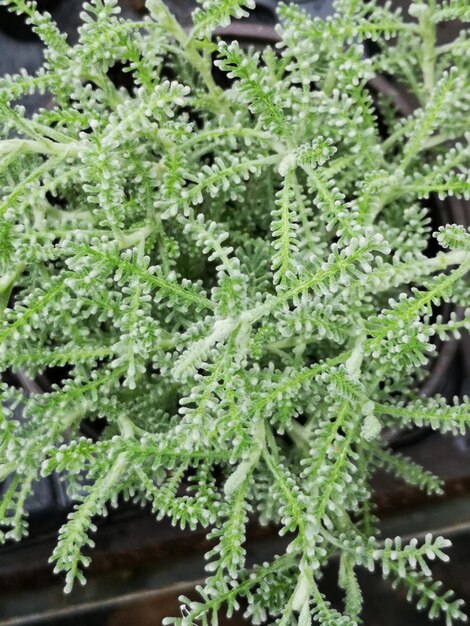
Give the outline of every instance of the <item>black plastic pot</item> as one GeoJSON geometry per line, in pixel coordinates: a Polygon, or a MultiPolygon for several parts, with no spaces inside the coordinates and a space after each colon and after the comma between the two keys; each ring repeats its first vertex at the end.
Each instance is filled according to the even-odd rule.
{"type": "MultiPolygon", "coordinates": [[[[32,30],[30,26],[26,23],[26,19],[24,15],[18,15],[9,11],[8,9],[2,6],[0,9],[0,30],[2,31],[11,37],[24,41],[33,40],[37,39],[37,37],[32,30]]],[[[58,5],[63,0],[37,0],[38,9],[42,11],[50,11],[58,5]]]]}

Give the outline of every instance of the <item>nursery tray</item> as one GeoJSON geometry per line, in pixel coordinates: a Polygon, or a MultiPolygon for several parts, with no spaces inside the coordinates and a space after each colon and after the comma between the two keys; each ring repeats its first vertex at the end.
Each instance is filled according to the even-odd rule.
{"type": "MultiPolygon", "coordinates": [[[[203,554],[210,547],[203,532],[182,531],[162,522],[157,523],[149,511],[124,504],[99,523],[95,548],[86,587],[76,589],[68,596],[63,595],[63,578],[53,575],[47,560],[56,542],[56,529],[38,532],[33,528],[32,536],[21,543],[4,546],[0,552],[0,626],[30,624],[72,626],[80,624],[114,626],[133,621],[140,626],[160,623],[162,616],[178,613],[177,595],[191,593],[203,574],[204,561],[203,554]]],[[[441,437],[435,435],[407,447],[406,453],[417,461],[424,461],[426,467],[444,477],[446,484],[445,496],[430,499],[384,476],[377,476],[375,501],[383,535],[422,536],[427,532],[449,536],[454,544],[451,553],[452,566],[440,563],[435,566],[436,576],[470,604],[470,580],[466,573],[470,556],[470,472],[462,476],[462,470],[468,469],[469,445],[465,438],[441,437]]],[[[393,592],[379,576],[360,571],[365,593],[364,626],[395,626],[402,623],[418,626],[429,626],[427,619],[406,603],[399,592],[393,592]]],[[[247,546],[249,563],[261,562],[283,552],[290,538],[279,538],[276,528],[262,528],[251,526],[247,546]]],[[[341,605],[336,586],[336,565],[334,561],[326,572],[323,587],[328,596],[341,605]]],[[[238,618],[232,624],[245,623],[238,618]]]]}

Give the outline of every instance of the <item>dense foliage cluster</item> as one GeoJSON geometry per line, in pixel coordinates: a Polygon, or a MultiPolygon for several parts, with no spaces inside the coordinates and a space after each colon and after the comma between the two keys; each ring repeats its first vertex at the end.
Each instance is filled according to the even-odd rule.
{"type": "Polygon", "coordinates": [[[213,29],[245,14],[252,0],[204,0],[194,14],[193,30],[182,30],[161,0],[147,0],[148,13],[139,23],[121,18],[116,0],[97,0],[84,4],[78,44],[71,46],[49,17],[26,0],[0,0],[12,10],[24,13],[47,47],[41,71],[3,77],[0,82],[0,299],[0,365],[3,372],[24,371],[31,377],[59,366],[62,373],[50,392],[23,397],[22,391],[4,382],[0,477],[9,481],[0,504],[2,539],[19,539],[28,531],[23,507],[38,477],[58,470],[75,502],[51,559],[71,590],[75,580],[83,582],[95,518],[122,497],[149,504],[159,519],[165,516],[183,527],[207,527],[215,546],[208,556],[208,576],[197,603],[183,598],[182,617],[168,620],[176,625],[215,624],[219,609],[235,610],[242,598],[253,623],[350,626],[360,621],[361,593],[355,574],[358,567],[375,568],[406,588],[431,617],[444,613],[448,624],[464,618],[460,602],[431,578],[428,559],[445,558],[446,539],[427,536],[423,543],[380,538],[370,506],[370,479],[380,467],[432,493],[442,489],[439,479],[385,446],[381,429],[419,424],[443,431],[463,432],[470,423],[470,403],[419,397],[415,387],[435,353],[434,337],[448,338],[470,325],[466,316],[436,317],[433,306],[450,300],[463,309],[470,306],[470,232],[453,224],[433,232],[439,252],[430,257],[430,195],[469,197],[470,42],[467,30],[446,46],[436,45],[436,28],[439,21],[470,18],[468,0],[412,2],[409,21],[390,8],[361,0],[336,0],[336,15],[325,21],[310,18],[295,6],[280,5],[279,46],[256,52],[216,40],[213,29]],[[244,562],[247,519],[276,523],[290,540],[286,552],[269,563],[252,566],[244,562]],[[417,99],[416,111],[405,118],[386,97],[377,98],[369,84],[375,73],[393,74],[417,99]],[[340,558],[339,583],[345,594],[344,613],[334,610],[317,585],[330,558],[340,558]],[[51,105],[28,118],[18,101],[36,91],[51,93],[51,105]],[[107,424],[97,439],[82,436],[83,422],[103,417],[107,424]],[[112,67],[120,67],[126,80],[119,86],[111,78],[112,67]],[[24,402],[25,420],[14,421],[12,409],[24,402]],[[371,57],[364,52],[365,41],[374,41],[377,52],[371,57]],[[213,78],[225,72],[224,89],[213,78]]]}

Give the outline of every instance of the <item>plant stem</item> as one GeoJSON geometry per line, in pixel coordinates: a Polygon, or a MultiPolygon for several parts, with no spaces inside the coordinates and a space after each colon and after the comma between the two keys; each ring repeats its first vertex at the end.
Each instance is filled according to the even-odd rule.
{"type": "Polygon", "coordinates": [[[60,143],[44,139],[40,141],[38,140],[17,138],[13,139],[8,139],[0,141],[0,156],[13,152],[20,153],[33,153],[55,155],[59,155],[65,158],[72,156],[78,156],[79,152],[83,151],[84,147],[83,143],[74,142],[66,143],[60,143]]]}
{"type": "Polygon", "coordinates": [[[429,98],[435,85],[435,71],[436,49],[436,27],[432,19],[432,13],[434,6],[434,0],[430,0],[429,5],[421,5],[418,16],[422,41],[422,68],[424,85],[424,98],[426,102],[429,98]]]}
{"type": "Polygon", "coordinates": [[[233,118],[233,114],[228,104],[225,92],[217,86],[212,76],[211,67],[203,56],[198,51],[196,41],[185,30],[178,22],[170,11],[163,2],[158,1],[158,8],[161,14],[161,18],[164,18],[166,29],[171,34],[181,47],[181,51],[190,65],[198,72],[206,86],[210,94],[219,107],[222,107],[229,118],[233,118]]]}

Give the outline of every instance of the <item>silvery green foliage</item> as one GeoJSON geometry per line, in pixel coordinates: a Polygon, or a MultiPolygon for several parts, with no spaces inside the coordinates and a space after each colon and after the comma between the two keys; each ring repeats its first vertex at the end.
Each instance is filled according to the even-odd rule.
{"type": "Polygon", "coordinates": [[[448,404],[441,398],[420,398],[414,390],[434,352],[434,337],[448,338],[469,327],[469,317],[436,318],[431,309],[445,300],[469,308],[470,233],[461,226],[447,226],[434,233],[441,251],[429,258],[430,195],[469,197],[470,48],[467,31],[446,46],[436,46],[436,23],[468,15],[467,0],[412,2],[410,23],[389,8],[358,0],[337,0],[337,14],[325,22],[310,18],[295,6],[281,6],[280,45],[255,53],[211,39],[213,29],[250,9],[249,0],[206,0],[194,13],[194,31],[185,33],[160,0],[147,0],[148,14],[139,24],[120,18],[116,0],[98,0],[84,4],[79,42],[72,48],[50,19],[25,0],[1,0],[13,10],[24,12],[48,49],[40,72],[4,77],[0,83],[0,227],[1,367],[33,375],[65,365],[63,380],[48,393],[23,398],[16,388],[2,386],[7,407],[24,401],[26,420],[17,424],[7,409],[2,417],[0,478],[11,478],[0,505],[2,539],[19,539],[28,532],[23,507],[37,477],[58,470],[76,501],[51,559],[71,590],[75,580],[84,583],[95,520],[121,497],[149,504],[159,519],[166,516],[183,527],[208,527],[215,546],[208,555],[208,575],[197,602],[183,598],[182,616],[169,621],[182,626],[215,623],[218,610],[235,611],[242,600],[253,623],[352,626],[360,620],[361,592],[355,575],[358,568],[376,569],[402,586],[431,617],[443,613],[449,624],[464,618],[460,602],[433,580],[427,561],[445,557],[448,540],[427,536],[424,543],[379,538],[370,506],[370,478],[379,466],[433,494],[442,489],[440,480],[408,459],[387,449],[380,436],[383,426],[423,425],[445,432],[464,432],[470,421],[468,400],[448,404]],[[289,538],[288,551],[270,562],[250,567],[244,559],[247,517],[277,524],[289,538]],[[376,103],[368,81],[382,70],[397,76],[415,96],[420,106],[407,119],[382,98],[376,103]],[[339,584],[346,594],[343,614],[333,609],[318,587],[324,565],[335,554],[340,560],[339,584]],[[35,91],[51,93],[51,106],[27,118],[17,100],[35,91]],[[80,436],[82,421],[103,417],[108,424],[97,441],[80,436]],[[118,62],[129,76],[128,87],[115,87],[108,70],[118,62]],[[230,87],[224,91],[214,82],[211,63],[227,74],[230,87]],[[364,55],[364,40],[375,40],[380,50],[371,60],[364,55]],[[378,131],[377,105],[387,130],[378,131]]]}

